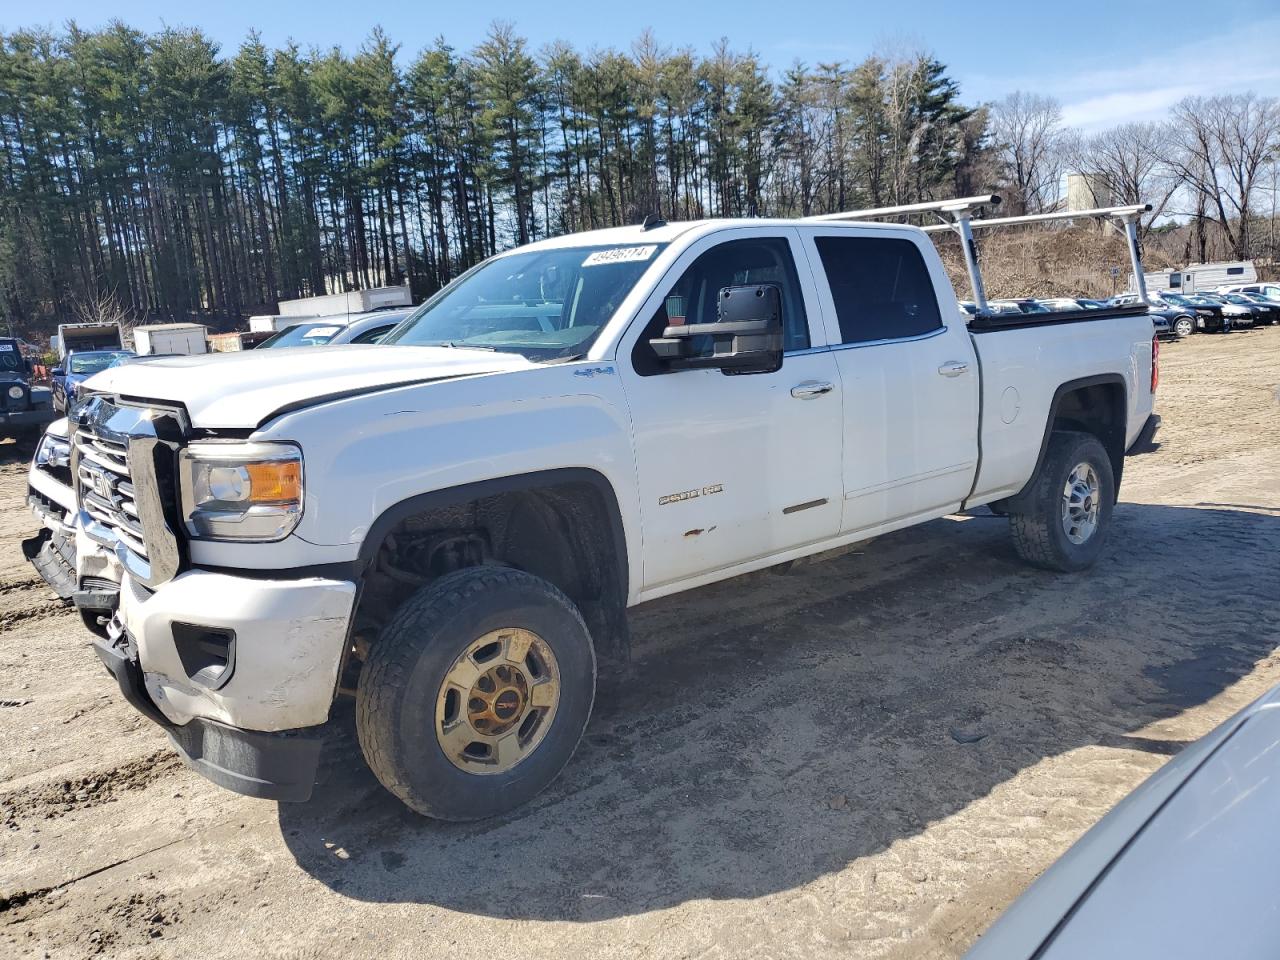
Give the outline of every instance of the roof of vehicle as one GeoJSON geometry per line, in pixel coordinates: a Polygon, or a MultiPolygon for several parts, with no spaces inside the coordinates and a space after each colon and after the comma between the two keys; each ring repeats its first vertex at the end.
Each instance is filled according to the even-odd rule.
{"type": "Polygon", "coordinates": [[[407,308],[402,310],[381,312],[364,315],[343,326],[342,330],[328,342],[335,345],[348,342],[352,339],[368,332],[384,326],[390,327],[396,325],[414,312],[418,308],[407,308]]]}
{"type": "Polygon", "coordinates": [[[181,322],[179,323],[149,324],[140,325],[134,328],[134,331],[143,330],[150,332],[155,331],[178,330],[189,330],[193,328],[199,328],[204,329],[206,325],[192,322],[181,322]]]}
{"type": "Polygon", "coordinates": [[[541,240],[507,251],[503,255],[541,249],[631,244],[657,244],[668,243],[691,231],[707,232],[713,229],[775,227],[818,226],[824,229],[853,227],[890,230],[900,230],[908,225],[867,221],[809,221],[793,218],[718,218],[686,221],[664,222],[646,229],[639,225],[616,227],[566,234],[541,240]]]}
{"type": "Polygon", "coordinates": [[[398,316],[402,319],[416,310],[415,306],[396,306],[372,311],[349,314],[339,314],[297,318],[295,322],[281,328],[281,331],[295,327],[312,325],[319,326],[338,326],[345,327],[367,321],[385,321],[389,318],[398,316]]]}

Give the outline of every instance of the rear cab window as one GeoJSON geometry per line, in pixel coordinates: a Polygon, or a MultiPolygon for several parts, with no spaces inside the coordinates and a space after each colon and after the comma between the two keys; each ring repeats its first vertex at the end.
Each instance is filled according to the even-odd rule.
{"type": "Polygon", "coordinates": [[[830,290],[842,344],[862,344],[924,336],[943,329],[935,286],[917,244],[899,237],[845,236],[826,235],[813,237],[830,290]]]}

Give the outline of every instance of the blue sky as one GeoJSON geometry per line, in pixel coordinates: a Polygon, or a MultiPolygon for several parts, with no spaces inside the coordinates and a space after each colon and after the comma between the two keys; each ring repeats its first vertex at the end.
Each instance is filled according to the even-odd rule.
{"type": "Polygon", "coordinates": [[[411,56],[440,34],[461,51],[476,45],[494,19],[510,20],[535,48],[562,38],[579,48],[626,47],[648,26],[661,43],[707,51],[714,39],[727,36],[736,49],[752,48],[778,71],[795,62],[857,61],[875,49],[930,50],[949,66],[967,102],[997,98],[1017,88],[1057,96],[1069,124],[1089,130],[1133,119],[1157,119],[1183,95],[1251,90],[1280,95],[1280,8],[1275,1],[1244,0],[1141,2],[1136,0],[984,2],[901,0],[897,3],[825,0],[647,0],[620,4],[594,0],[442,2],[390,0],[360,4],[330,0],[217,0],[208,4],[177,4],[153,0],[55,0],[35,6],[0,0],[0,29],[77,20],[82,26],[97,26],[114,16],[147,31],[169,24],[201,27],[230,51],[255,26],[270,45],[287,41],[355,50],[377,23],[411,56]]]}

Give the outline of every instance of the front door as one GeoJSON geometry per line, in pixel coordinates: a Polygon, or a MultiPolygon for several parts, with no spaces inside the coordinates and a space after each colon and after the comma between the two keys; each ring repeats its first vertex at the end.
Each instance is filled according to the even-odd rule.
{"type": "Polygon", "coordinates": [[[748,229],[717,234],[689,247],[620,344],[619,365],[632,417],[644,540],[643,585],[649,591],[725,569],[836,535],[841,514],[840,462],[842,413],[839,378],[834,356],[818,347],[824,342],[812,282],[794,228],[748,229]],[[662,366],[647,343],[671,323],[715,322],[718,290],[737,283],[777,283],[782,289],[785,354],[779,371],[731,376],[714,369],[671,371],[662,366]]]}
{"type": "Polygon", "coordinates": [[[805,241],[815,268],[817,284],[843,387],[844,424],[842,533],[852,533],[955,510],[971,490],[977,465],[979,376],[973,346],[940,264],[932,257],[937,275],[932,275],[915,234],[853,228],[808,229],[805,241]]]}

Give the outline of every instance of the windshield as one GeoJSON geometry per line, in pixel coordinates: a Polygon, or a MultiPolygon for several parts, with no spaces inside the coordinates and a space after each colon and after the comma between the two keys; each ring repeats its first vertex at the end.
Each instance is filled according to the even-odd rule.
{"type": "Polygon", "coordinates": [[[15,342],[10,341],[8,342],[0,342],[0,370],[4,370],[15,371],[23,368],[22,362],[19,350],[15,342]]]}
{"type": "Polygon", "coordinates": [[[327,343],[343,329],[342,324],[326,323],[309,323],[290,326],[285,328],[261,343],[256,349],[303,346],[318,346],[327,343]]]}
{"type": "Polygon", "coordinates": [[[1169,293],[1164,293],[1160,295],[1161,299],[1167,302],[1180,305],[1186,305],[1188,301],[1180,295],[1169,293]]]}
{"type": "Polygon", "coordinates": [[[492,259],[455,281],[426,303],[381,342],[389,344],[445,346],[516,352],[532,360],[553,360],[582,355],[665,244],[655,244],[582,247],[535,250],[492,259]]]}
{"type": "Polygon", "coordinates": [[[69,373],[78,374],[90,375],[109,368],[122,359],[132,357],[133,354],[126,352],[103,352],[101,353],[88,353],[72,356],[70,360],[69,373]]]}

